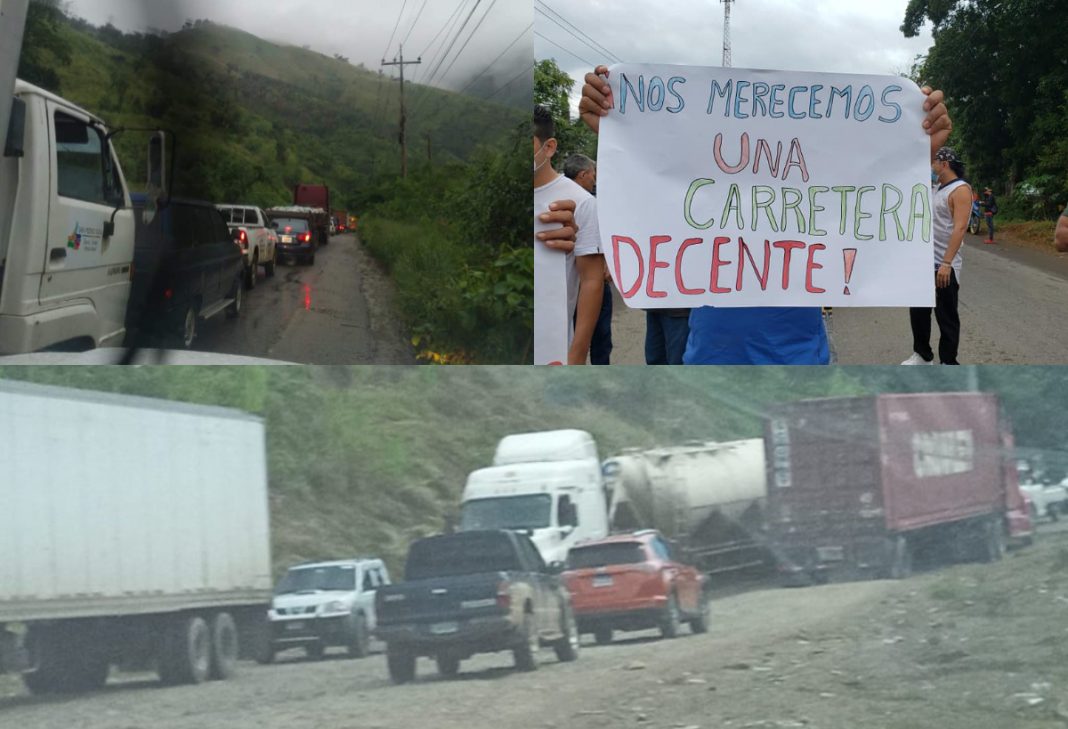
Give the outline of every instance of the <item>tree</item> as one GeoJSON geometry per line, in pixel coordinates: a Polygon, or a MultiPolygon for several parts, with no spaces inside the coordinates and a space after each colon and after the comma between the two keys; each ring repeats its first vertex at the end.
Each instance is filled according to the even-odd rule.
{"type": "Polygon", "coordinates": [[[1016,210],[1039,218],[1053,215],[1068,199],[1068,67],[1059,27],[1050,21],[1050,6],[1043,0],[910,0],[901,29],[908,38],[916,35],[925,21],[932,22],[935,44],[919,70],[925,81],[946,91],[957,142],[973,177],[1012,194],[1020,181],[1036,203],[1029,210],[1016,210]]]}
{"type": "Polygon", "coordinates": [[[581,153],[591,157],[596,155],[596,138],[579,119],[572,121],[570,114],[570,95],[575,82],[563,71],[557,65],[553,59],[545,59],[536,62],[534,70],[534,103],[544,105],[552,111],[556,126],[556,136],[559,151],[556,156],[557,167],[570,154],[581,153]]]}
{"type": "Polygon", "coordinates": [[[17,77],[56,93],[60,93],[60,79],[57,69],[71,65],[72,60],[72,50],[70,44],[61,32],[65,16],[57,0],[33,0],[28,7],[25,29],[17,77]]]}

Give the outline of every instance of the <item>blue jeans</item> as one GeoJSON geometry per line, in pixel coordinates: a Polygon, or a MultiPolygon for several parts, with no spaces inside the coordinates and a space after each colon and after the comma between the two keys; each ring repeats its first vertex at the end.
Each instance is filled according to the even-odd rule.
{"type": "Polygon", "coordinates": [[[682,365],[689,333],[689,316],[673,316],[657,310],[648,310],[646,313],[647,327],[645,346],[646,365],[682,365]]]}
{"type": "Polygon", "coordinates": [[[611,324],[613,311],[612,306],[612,290],[609,282],[605,283],[601,310],[591,339],[590,358],[591,365],[606,365],[610,364],[609,360],[613,345],[611,337],[611,324]]]}
{"type": "Polygon", "coordinates": [[[993,241],[995,232],[994,219],[994,215],[986,215],[985,217],[988,229],[989,234],[988,239],[993,241]]]}

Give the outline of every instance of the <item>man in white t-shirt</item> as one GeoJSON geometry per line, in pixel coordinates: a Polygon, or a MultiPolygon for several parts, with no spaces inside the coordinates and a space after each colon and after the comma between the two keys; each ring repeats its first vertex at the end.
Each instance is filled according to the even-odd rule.
{"type": "Polygon", "coordinates": [[[555,126],[550,110],[538,105],[533,112],[533,144],[534,156],[533,175],[535,220],[539,221],[550,209],[551,204],[561,201],[574,201],[574,222],[577,229],[573,251],[560,253],[567,256],[566,273],[567,322],[561,324],[569,327],[568,364],[586,364],[590,343],[600,310],[603,285],[604,260],[600,240],[595,198],[578,184],[554,170],[550,162],[556,151],[555,126]],[[575,328],[570,329],[573,315],[575,328]]]}

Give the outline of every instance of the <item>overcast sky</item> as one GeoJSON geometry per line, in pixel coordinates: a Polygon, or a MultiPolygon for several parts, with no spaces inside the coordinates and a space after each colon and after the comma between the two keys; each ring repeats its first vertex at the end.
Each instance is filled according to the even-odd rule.
{"type": "MultiPolygon", "coordinates": [[[[925,54],[932,43],[928,24],[917,38],[906,39],[899,29],[909,0],[736,0],[731,7],[732,66],[742,68],[883,74],[894,74],[909,70],[916,55],[925,54]]],[[[673,0],[664,3],[639,0],[534,0],[535,9],[549,7],[624,62],[651,62],[720,66],[722,59],[724,5],[718,0],[673,0]]],[[[605,57],[549,20],[543,12],[535,12],[535,31],[566,48],[567,52],[539,36],[533,39],[537,59],[552,57],[577,82],[589,69],[589,63],[602,63],[605,57]]]]}
{"type": "MultiPolygon", "coordinates": [[[[531,32],[521,33],[532,22],[533,11],[529,0],[303,0],[166,0],[69,0],[70,12],[100,26],[109,21],[122,30],[142,30],[152,27],[170,31],[178,30],[186,19],[206,19],[233,26],[266,39],[304,45],[328,55],[338,53],[371,69],[377,69],[384,54],[389,61],[398,53],[398,44],[405,40],[405,61],[424,54],[422,66],[405,68],[406,78],[427,79],[436,64],[444,35],[450,38],[474,7],[473,16],[432,83],[453,89],[481,71],[517,37],[523,36],[497,64],[510,69],[528,65],[532,59],[531,32]],[[447,74],[445,70],[483,16],[484,21],[447,74]],[[457,23],[435,41],[435,36],[459,8],[457,23]],[[386,47],[399,16],[400,22],[391,44],[386,47]]],[[[396,74],[395,67],[389,67],[389,73],[396,74]]]]}

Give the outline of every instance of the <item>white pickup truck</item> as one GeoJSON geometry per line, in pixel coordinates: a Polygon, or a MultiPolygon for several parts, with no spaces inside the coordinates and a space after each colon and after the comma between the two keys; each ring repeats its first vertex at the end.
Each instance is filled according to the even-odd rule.
{"type": "Polygon", "coordinates": [[[1051,520],[1056,521],[1060,514],[1068,515],[1068,490],[1064,483],[1057,485],[1049,485],[1031,482],[1026,482],[1019,485],[1020,490],[1030,499],[1032,520],[1047,515],[1051,520]]]}
{"type": "MultiPolygon", "coordinates": [[[[11,108],[0,165],[0,354],[15,354],[47,349],[81,349],[120,344],[124,336],[135,246],[135,219],[128,187],[111,140],[114,135],[100,118],[54,94],[16,79],[12,96],[4,99],[4,108],[11,108]]],[[[155,215],[158,201],[165,199],[165,137],[160,131],[150,141],[147,218],[155,215]]]]}
{"type": "Polygon", "coordinates": [[[376,558],[359,558],[302,564],[291,567],[275,588],[275,594],[268,614],[271,637],[269,650],[258,658],[262,662],[272,662],[276,653],[294,647],[303,647],[309,657],[321,659],[327,646],[344,646],[350,657],[357,658],[368,654],[372,632],[376,629],[375,596],[378,589],[390,584],[390,576],[383,562],[376,558]]]}
{"type": "Polygon", "coordinates": [[[274,223],[268,219],[262,209],[248,205],[223,204],[217,206],[227,221],[231,231],[244,252],[245,260],[245,284],[247,289],[255,288],[258,272],[258,266],[263,266],[266,277],[274,276],[277,260],[276,245],[278,241],[274,223]]]}

